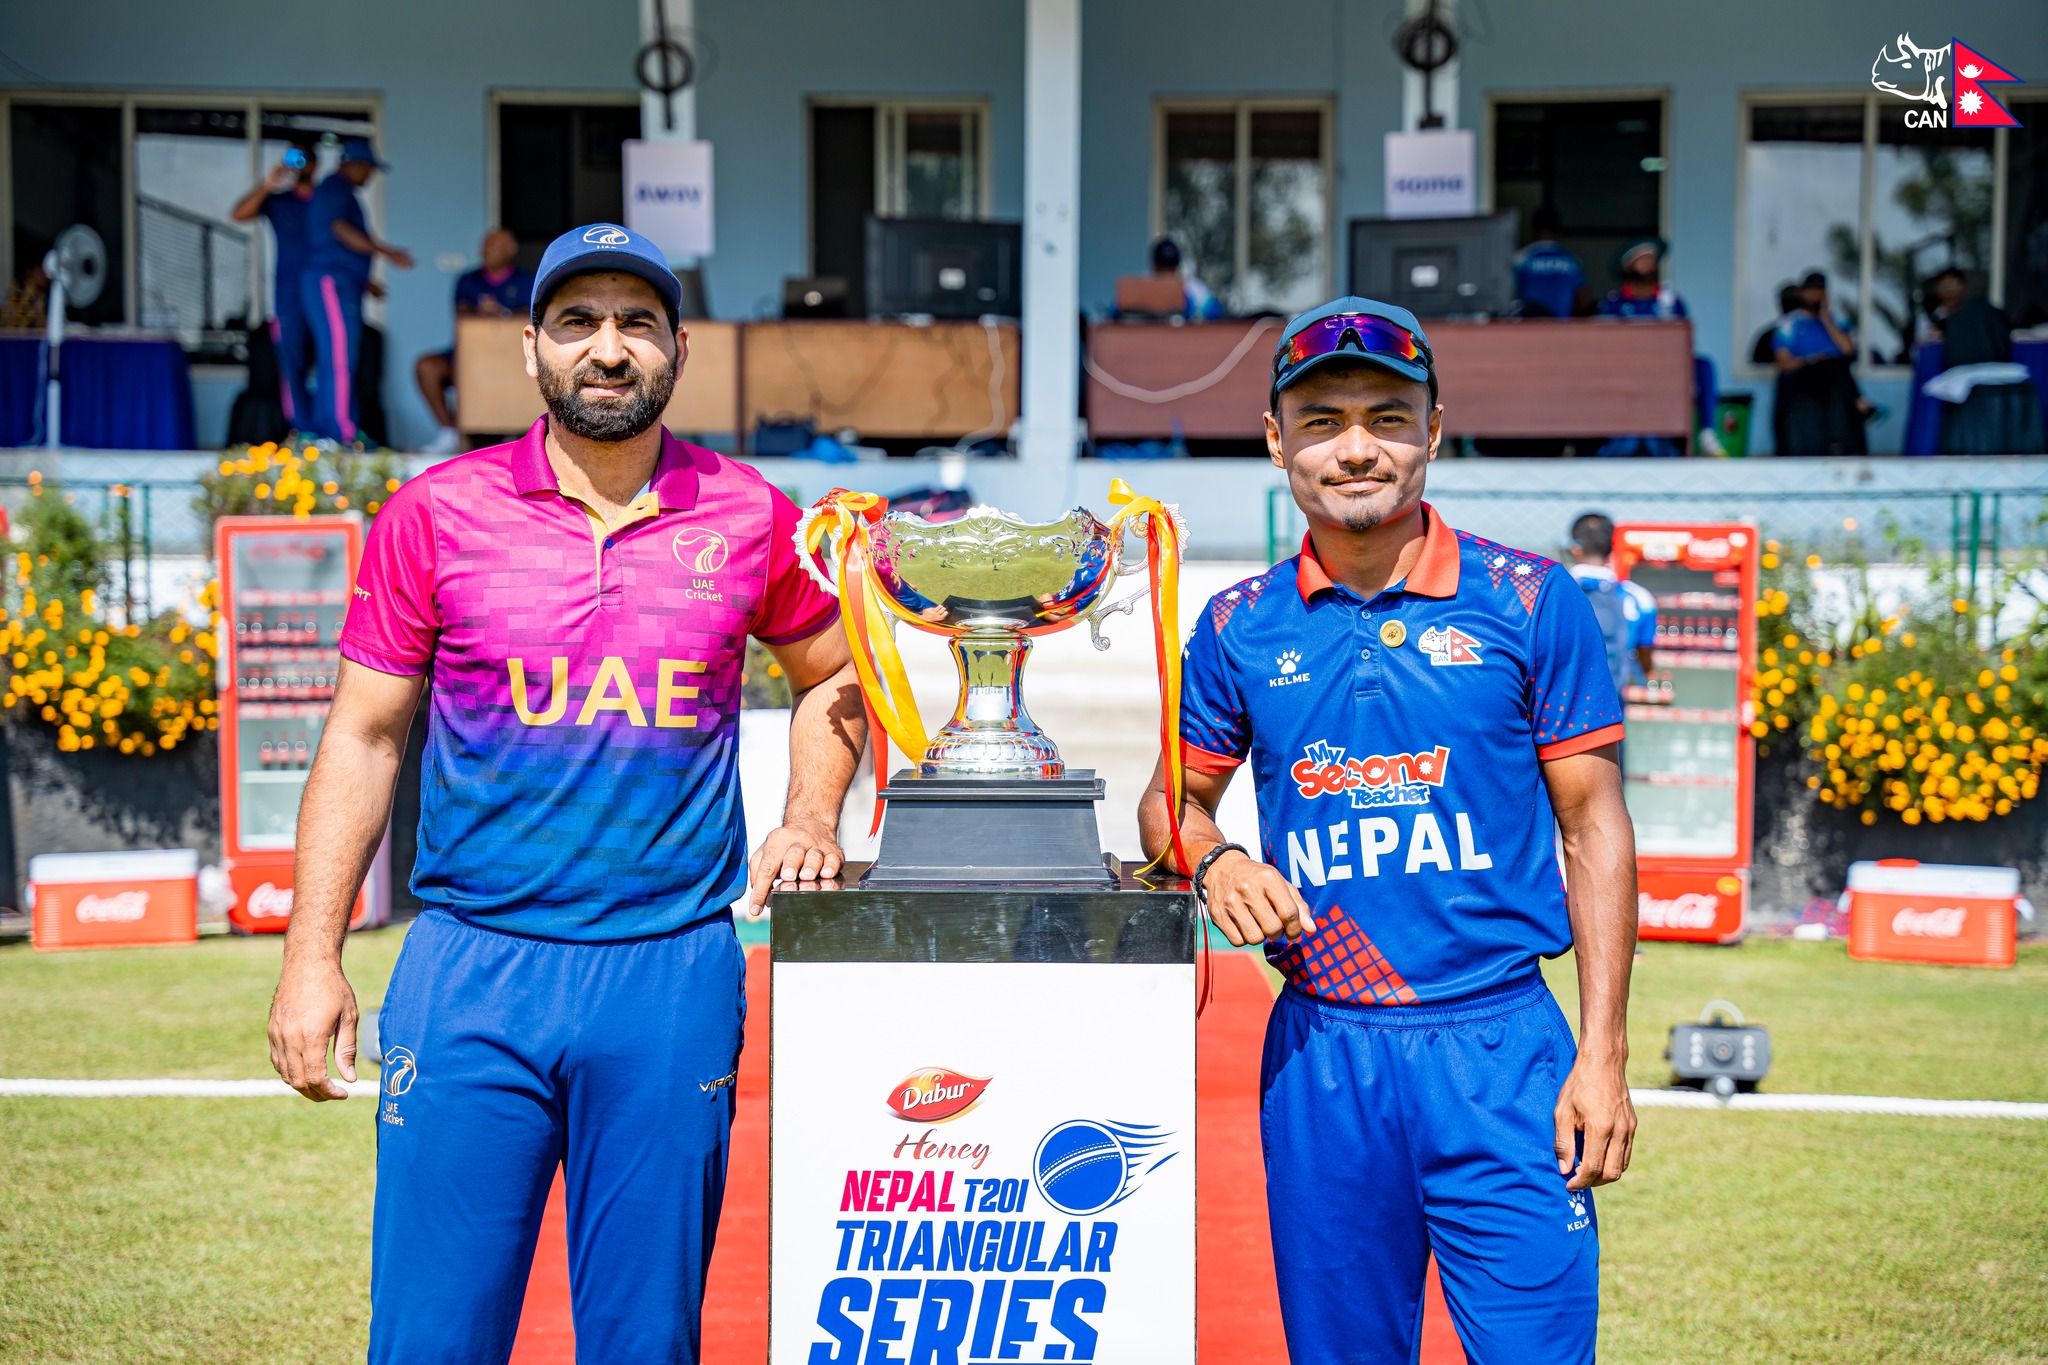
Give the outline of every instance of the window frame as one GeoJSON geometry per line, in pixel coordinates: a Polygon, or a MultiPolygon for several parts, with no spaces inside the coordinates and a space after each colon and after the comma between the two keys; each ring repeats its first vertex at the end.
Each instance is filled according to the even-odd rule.
{"type": "Polygon", "coordinates": [[[1237,96],[1158,96],[1153,100],[1153,114],[1148,245],[1166,234],[1167,126],[1171,114],[1229,112],[1235,113],[1236,175],[1233,228],[1234,255],[1232,296],[1222,299],[1228,311],[1237,313],[1242,305],[1236,294],[1249,274],[1250,234],[1250,119],[1255,112],[1312,110],[1320,116],[1322,187],[1324,202],[1321,294],[1332,294],[1337,270],[1337,220],[1335,136],[1336,97],[1327,95],[1245,95],[1237,96]]]}
{"type": "Polygon", "coordinates": [[[806,271],[813,268],[815,260],[813,205],[815,157],[811,111],[816,108],[866,108],[874,111],[875,163],[874,203],[877,216],[902,217],[902,167],[907,113],[947,112],[972,113],[977,121],[972,153],[975,163],[969,186],[974,200],[970,216],[962,221],[989,222],[993,204],[992,149],[993,98],[974,95],[926,95],[899,97],[807,94],[803,102],[803,188],[804,258],[806,271]]]}
{"type": "MultiPolygon", "coordinates": [[[[1749,190],[1746,170],[1754,110],[1759,107],[1833,104],[1862,106],[1863,130],[1858,233],[1858,303],[1854,319],[1857,347],[1851,370],[1858,375],[1889,380],[1911,376],[1912,365],[1874,362],[1866,314],[1873,292],[1876,267],[1874,221],[1879,121],[1887,108],[1904,108],[1870,87],[1839,86],[1791,90],[1746,90],[1739,93],[1737,108],[1732,273],[1730,284],[1731,368],[1733,375],[1750,381],[1775,377],[1775,367],[1755,365],[1749,358],[1747,342],[1764,322],[1743,317],[1743,291],[1749,248],[1745,228],[1749,190]]],[[[1984,297],[1998,306],[2004,306],[2009,129],[1998,128],[1992,139],[1992,202],[1989,250],[1990,264],[1984,297]]]]}
{"type": "MultiPolygon", "coordinates": [[[[329,92],[234,90],[137,91],[129,88],[75,87],[57,88],[0,86],[0,226],[0,279],[14,279],[11,135],[11,110],[15,103],[38,105],[63,104],[120,108],[122,124],[121,171],[124,248],[123,326],[137,327],[139,300],[139,244],[134,146],[137,107],[164,108],[239,109],[244,113],[251,187],[261,179],[262,111],[360,111],[381,147],[384,127],[382,97],[372,92],[329,92]]],[[[382,236],[384,215],[383,182],[380,178],[369,185],[364,213],[373,233],[382,236]]],[[[249,296],[252,302],[263,297],[262,274],[270,266],[266,251],[249,251],[249,296]]],[[[191,370],[197,378],[238,376],[246,372],[246,365],[195,361],[191,370]]]]}

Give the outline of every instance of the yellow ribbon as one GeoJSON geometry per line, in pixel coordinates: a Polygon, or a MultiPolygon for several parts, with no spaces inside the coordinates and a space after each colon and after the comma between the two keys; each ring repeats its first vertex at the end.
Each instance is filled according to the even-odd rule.
{"type": "Polygon", "coordinates": [[[1181,554],[1180,534],[1171,509],[1158,500],[1136,494],[1120,477],[1112,482],[1108,502],[1117,509],[1109,524],[1115,546],[1120,546],[1126,521],[1141,525],[1147,542],[1149,590],[1155,652],[1161,687],[1161,746],[1165,764],[1170,832],[1169,842],[1141,871],[1141,875],[1162,866],[1170,854],[1183,874],[1191,871],[1182,847],[1181,818],[1185,796],[1185,778],[1180,726],[1182,686],[1178,607],[1178,578],[1181,554]]]}
{"type": "MultiPolygon", "coordinates": [[[[930,743],[893,636],[893,624],[866,569],[869,552],[867,526],[886,509],[886,501],[877,495],[836,489],[819,500],[805,534],[804,549],[815,558],[829,538],[834,548],[840,613],[864,697],[887,737],[914,762],[921,759],[930,743]]],[[[885,775],[882,736],[875,737],[878,787],[885,775]]]]}

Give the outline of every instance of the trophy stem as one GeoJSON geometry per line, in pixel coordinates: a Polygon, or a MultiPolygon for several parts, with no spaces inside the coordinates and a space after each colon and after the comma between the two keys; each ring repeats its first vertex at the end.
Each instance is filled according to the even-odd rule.
{"type": "Polygon", "coordinates": [[[1021,694],[1021,670],[1033,642],[1019,632],[998,628],[970,628],[949,640],[962,681],[959,700],[951,721],[934,738],[918,766],[922,776],[1015,776],[1060,777],[1065,770],[1056,747],[1026,712],[1021,694]]]}

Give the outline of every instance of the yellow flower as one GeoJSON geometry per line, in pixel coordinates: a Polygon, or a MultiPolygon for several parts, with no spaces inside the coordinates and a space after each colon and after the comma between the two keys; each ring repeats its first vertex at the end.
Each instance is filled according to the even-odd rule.
{"type": "Polygon", "coordinates": [[[1821,567],[1822,561],[1821,557],[1817,554],[1809,554],[1806,558],[1805,563],[1808,568],[1817,568],[1821,567]]]}
{"type": "Polygon", "coordinates": [[[1762,556],[1761,564],[1764,569],[1775,569],[1779,567],[1779,557],[1774,553],[1767,552],[1762,556]]]}

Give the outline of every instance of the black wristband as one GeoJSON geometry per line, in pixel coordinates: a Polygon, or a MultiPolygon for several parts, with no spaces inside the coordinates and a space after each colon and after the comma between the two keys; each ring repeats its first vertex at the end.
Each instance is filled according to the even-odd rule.
{"type": "Polygon", "coordinates": [[[1191,886],[1201,904],[1207,904],[1207,895],[1204,885],[1204,879],[1212,864],[1224,853],[1234,851],[1251,856],[1243,846],[1233,843],[1222,843],[1212,847],[1198,862],[1190,877],[1191,886]]]}

